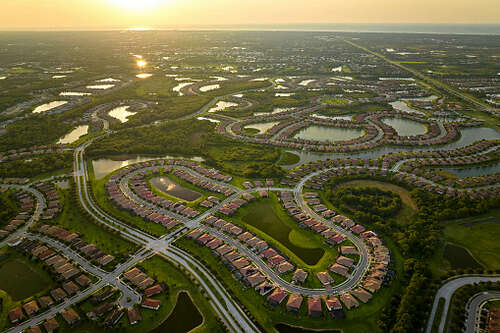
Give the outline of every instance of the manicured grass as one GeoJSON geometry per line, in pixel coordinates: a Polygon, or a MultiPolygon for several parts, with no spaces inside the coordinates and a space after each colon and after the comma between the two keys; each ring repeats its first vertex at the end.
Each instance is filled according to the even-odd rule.
{"type": "MultiPolygon", "coordinates": [[[[289,258],[291,262],[308,271],[309,275],[303,286],[314,288],[318,288],[322,286],[316,276],[316,272],[326,271],[329,266],[333,264],[338,254],[336,249],[324,243],[324,238],[319,234],[314,233],[308,229],[303,229],[290,217],[285,212],[281,207],[277,200],[276,194],[270,192],[270,198],[266,199],[261,199],[239,209],[235,215],[229,220],[241,225],[264,240],[271,246],[289,258]]],[[[346,278],[333,273],[329,273],[334,279],[336,284],[342,283],[346,278]]]]}
{"type": "Polygon", "coordinates": [[[42,265],[32,261],[14,251],[8,250],[7,254],[7,258],[0,262],[0,289],[4,290],[9,295],[13,301],[19,301],[43,292],[50,289],[54,284],[51,277],[47,272],[43,270],[42,265]]]}
{"type": "Polygon", "coordinates": [[[444,229],[444,236],[446,240],[462,246],[468,249],[477,261],[478,261],[489,269],[496,270],[500,269],[500,242],[498,241],[500,238],[500,224],[492,222],[489,222],[468,226],[461,225],[460,222],[455,221],[446,223],[444,229]]]}
{"type": "MultiPolygon", "coordinates": [[[[315,329],[342,329],[346,332],[352,333],[377,332],[376,320],[379,314],[389,301],[393,293],[399,291],[399,283],[397,280],[392,282],[389,286],[383,288],[375,294],[371,300],[366,304],[362,304],[357,310],[346,311],[346,319],[341,321],[334,320],[327,314],[325,306],[323,305],[324,312],[322,318],[318,318],[312,319],[307,316],[306,298],[304,301],[298,315],[296,315],[286,312],[284,302],[276,308],[268,305],[266,301],[266,297],[262,297],[251,288],[245,288],[242,283],[235,279],[229,272],[224,264],[212,254],[211,250],[192,241],[182,238],[176,242],[176,244],[194,254],[205,263],[206,267],[208,267],[241,303],[249,310],[266,332],[273,332],[275,324],[284,323],[289,325],[298,326],[315,329]]],[[[387,244],[393,251],[393,255],[396,263],[395,268],[398,272],[402,272],[403,259],[398,251],[394,247],[392,242],[388,239],[387,244]]]]}
{"type": "Polygon", "coordinates": [[[138,250],[136,245],[122,238],[118,235],[110,231],[106,230],[91,217],[84,213],[76,199],[76,195],[73,184],[68,190],[58,190],[63,200],[63,209],[60,215],[53,220],[45,221],[46,223],[59,226],[73,232],[79,233],[86,242],[92,243],[104,251],[116,257],[125,257],[138,250]]]}
{"type": "Polygon", "coordinates": [[[281,166],[293,165],[296,164],[300,161],[300,157],[298,155],[288,152],[283,152],[277,164],[281,166]]]}

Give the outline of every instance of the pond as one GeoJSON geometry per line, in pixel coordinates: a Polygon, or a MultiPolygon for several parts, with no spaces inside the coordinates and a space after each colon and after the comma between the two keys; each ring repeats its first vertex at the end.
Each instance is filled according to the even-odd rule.
{"type": "Polygon", "coordinates": [[[203,323],[203,317],[187,292],[181,291],[178,296],[176,305],[169,317],[159,326],[151,331],[149,333],[184,333],[189,332],[203,323]]]}
{"type": "Polygon", "coordinates": [[[312,125],[314,126],[309,126],[299,131],[299,132],[293,136],[297,138],[308,140],[326,141],[331,142],[344,141],[358,138],[364,135],[364,131],[360,129],[355,129],[335,127],[331,127],[312,125]]]}
{"type": "Polygon", "coordinates": [[[101,84],[99,85],[90,85],[85,88],[89,89],[100,90],[105,90],[110,89],[116,86],[113,84],[101,84]]]}
{"type": "Polygon", "coordinates": [[[456,168],[452,167],[446,168],[441,168],[439,169],[445,172],[450,173],[460,178],[472,177],[476,177],[493,174],[500,173],[500,163],[495,163],[497,164],[493,164],[485,166],[478,166],[463,168],[456,168]]]}
{"type": "Polygon", "coordinates": [[[214,85],[210,85],[204,86],[198,89],[202,92],[207,92],[221,88],[219,84],[212,84],[214,85]]]}
{"type": "Polygon", "coordinates": [[[81,137],[87,134],[88,134],[89,125],[80,125],[60,139],[57,143],[60,144],[68,144],[72,143],[76,141],[81,137]]]}
{"type": "Polygon", "coordinates": [[[353,115],[348,115],[330,116],[326,116],[317,114],[313,114],[310,116],[317,118],[324,119],[339,120],[343,120],[352,121],[352,119],[353,115]]]}
{"type": "MultiPolygon", "coordinates": [[[[246,223],[260,230],[280,243],[301,259],[308,265],[315,265],[323,257],[325,250],[319,247],[315,248],[305,248],[296,245],[290,241],[290,234],[293,230],[276,214],[272,203],[270,199],[249,205],[250,211],[241,219],[246,223]]],[[[301,228],[299,232],[303,233],[305,232],[301,228]]]]}
{"type": "Polygon", "coordinates": [[[197,117],[197,120],[206,120],[212,123],[220,123],[220,120],[213,119],[205,117],[197,117]]]}
{"type": "Polygon", "coordinates": [[[280,333],[342,333],[342,331],[340,330],[316,330],[299,327],[291,326],[281,323],[275,326],[276,330],[280,333]]]}
{"type": "Polygon", "coordinates": [[[403,118],[384,118],[380,121],[394,128],[399,136],[415,136],[425,134],[427,130],[426,126],[419,122],[403,118]]]}
{"type": "Polygon", "coordinates": [[[112,78],[104,78],[106,79],[97,80],[96,82],[104,83],[115,82],[119,82],[120,80],[112,78]]]}
{"type": "Polygon", "coordinates": [[[127,111],[130,106],[121,106],[115,108],[108,112],[108,115],[119,120],[121,123],[125,123],[129,120],[128,117],[136,114],[138,112],[133,112],[127,111]]]}
{"type": "Polygon", "coordinates": [[[410,107],[407,103],[407,102],[400,100],[401,101],[397,101],[389,103],[395,110],[403,112],[416,114],[425,115],[425,113],[421,111],[410,107]]]}
{"type": "Polygon", "coordinates": [[[185,87],[194,84],[194,82],[184,82],[179,84],[172,89],[173,91],[178,93],[180,95],[178,96],[183,96],[183,93],[180,91],[185,87]]]}
{"type": "Polygon", "coordinates": [[[267,122],[263,123],[260,123],[250,124],[244,127],[246,129],[255,129],[259,131],[259,134],[263,134],[276,125],[280,123],[278,122],[267,122]]]}
{"type": "Polygon", "coordinates": [[[140,73],[142,74],[137,74],[136,77],[140,79],[145,79],[149,78],[153,76],[153,74],[145,73],[140,73]]]}
{"type": "MultiPolygon", "coordinates": [[[[97,179],[102,179],[107,175],[112,172],[128,165],[147,161],[159,159],[180,159],[179,157],[165,156],[161,157],[133,156],[135,157],[117,158],[103,158],[92,161],[92,165],[94,173],[94,177],[97,179]]],[[[201,157],[194,157],[189,159],[198,162],[202,162],[205,160],[201,157]]]]}
{"type": "Polygon", "coordinates": [[[88,96],[92,95],[92,93],[84,92],[62,92],[59,94],[60,96],[73,97],[88,96]]]}
{"type": "Polygon", "coordinates": [[[39,113],[48,111],[66,104],[69,102],[67,101],[55,101],[41,105],[37,107],[33,110],[33,113],[39,113]]]}
{"type": "Polygon", "coordinates": [[[376,159],[383,155],[390,153],[418,151],[442,151],[451,150],[467,146],[479,140],[489,140],[500,139],[500,132],[488,127],[479,127],[477,128],[463,128],[459,129],[460,137],[458,141],[453,142],[436,147],[392,147],[384,146],[367,151],[348,153],[321,153],[302,151],[290,151],[293,153],[299,155],[301,159],[299,163],[285,167],[287,168],[293,168],[306,163],[320,160],[348,158],[369,159],[376,159]]]}
{"type": "Polygon", "coordinates": [[[309,84],[314,82],[317,80],[313,79],[308,79],[310,80],[305,80],[301,81],[298,85],[300,86],[304,86],[304,87],[309,85],[309,84]]]}
{"type": "Polygon", "coordinates": [[[443,254],[443,258],[449,261],[452,269],[466,269],[470,268],[474,269],[479,268],[483,268],[471,255],[465,248],[448,242],[445,246],[443,254]]]}
{"type": "Polygon", "coordinates": [[[184,187],[174,182],[167,177],[155,177],[150,180],[151,185],[160,191],[166,194],[177,198],[182,200],[191,202],[196,200],[203,196],[200,193],[184,187]]]}
{"type": "Polygon", "coordinates": [[[296,108],[290,107],[292,108],[287,108],[277,107],[272,110],[274,111],[266,112],[256,112],[252,115],[256,116],[269,115],[285,112],[290,111],[292,111],[296,108]]]}
{"type": "Polygon", "coordinates": [[[238,106],[238,104],[233,102],[219,101],[216,105],[208,110],[209,113],[213,113],[215,112],[224,110],[224,109],[238,106]]]}

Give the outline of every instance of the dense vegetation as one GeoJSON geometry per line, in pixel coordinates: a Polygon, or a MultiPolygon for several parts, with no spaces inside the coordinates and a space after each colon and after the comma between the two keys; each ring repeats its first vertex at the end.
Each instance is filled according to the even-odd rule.
{"type": "Polygon", "coordinates": [[[10,219],[13,218],[18,211],[18,205],[12,196],[12,192],[8,192],[4,193],[0,193],[0,225],[3,225],[9,222],[10,219]]]}
{"type": "Polygon", "coordinates": [[[274,177],[281,175],[283,171],[274,164],[280,157],[280,149],[272,147],[268,148],[244,143],[231,140],[214,133],[214,125],[207,121],[200,121],[185,120],[170,122],[156,126],[127,129],[106,138],[97,142],[88,149],[89,156],[107,156],[115,154],[149,154],[154,155],[167,154],[187,156],[202,156],[208,164],[226,172],[246,177],[274,177]]]}
{"type": "Polygon", "coordinates": [[[383,223],[383,219],[396,215],[401,208],[402,202],[400,196],[390,191],[383,190],[373,187],[343,187],[333,190],[327,191],[328,198],[339,208],[347,213],[362,224],[367,223],[383,223]]]}
{"type": "Polygon", "coordinates": [[[0,174],[4,177],[27,177],[29,178],[47,173],[66,169],[69,171],[72,165],[72,153],[68,152],[60,154],[52,154],[42,155],[38,157],[35,157],[30,160],[16,160],[0,163],[0,174]]]}
{"type": "Polygon", "coordinates": [[[3,135],[0,141],[0,151],[5,151],[18,148],[29,147],[36,145],[42,145],[54,143],[61,137],[71,130],[73,126],[69,123],[62,121],[59,116],[42,116],[40,115],[12,123],[7,126],[7,134],[3,135]]]}

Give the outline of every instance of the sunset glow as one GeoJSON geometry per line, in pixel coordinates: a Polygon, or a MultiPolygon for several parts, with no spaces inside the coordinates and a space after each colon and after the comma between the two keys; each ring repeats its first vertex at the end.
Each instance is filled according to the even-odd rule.
{"type": "Polygon", "coordinates": [[[113,3],[124,8],[132,10],[140,10],[151,9],[161,4],[167,2],[164,0],[112,0],[113,3]]]}

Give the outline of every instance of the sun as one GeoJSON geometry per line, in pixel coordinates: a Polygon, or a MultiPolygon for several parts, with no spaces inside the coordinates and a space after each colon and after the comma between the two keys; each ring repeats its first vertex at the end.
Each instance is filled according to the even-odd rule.
{"type": "Polygon", "coordinates": [[[151,9],[167,1],[165,0],[113,0],[111,1],[118,5],[127,9],[134,10],[140,10],[151,9]]]}

